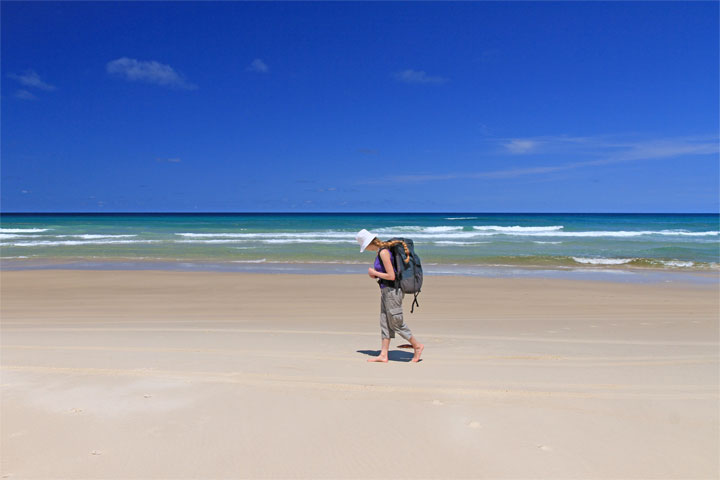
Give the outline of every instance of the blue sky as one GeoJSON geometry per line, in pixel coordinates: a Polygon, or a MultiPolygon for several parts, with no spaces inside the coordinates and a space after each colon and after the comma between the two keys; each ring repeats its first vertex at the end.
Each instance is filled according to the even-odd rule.
{"type": "Polygon", "coordinates": [[[718,6],[717,2],[397,3],[97,2],[2,2],[2,143],[0,207],[3,212],[284,211],[632,212],[718,212],[718,79],[718,6]]]}

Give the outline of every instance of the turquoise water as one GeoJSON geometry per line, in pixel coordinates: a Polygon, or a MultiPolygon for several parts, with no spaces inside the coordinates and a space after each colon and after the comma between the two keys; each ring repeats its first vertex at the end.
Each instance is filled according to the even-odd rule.
{"type": "Polygon", "coordinates": [[[90,260],[94,261],[179,262],[198,261],[234,264],[312,263],[348,265],[369,263],[369,253],[361,254],[354,238],[357,231],[364,227],[384,239],[397,236],[412,238],[425,265],[610,269],[640,268],[688,271],[717,271],[720,263],[720,217],[715,214],[481,214],[469,213],[415,214],[222,214],[0,214],[0,254],[4,266],[26,262],[90,260]]]}

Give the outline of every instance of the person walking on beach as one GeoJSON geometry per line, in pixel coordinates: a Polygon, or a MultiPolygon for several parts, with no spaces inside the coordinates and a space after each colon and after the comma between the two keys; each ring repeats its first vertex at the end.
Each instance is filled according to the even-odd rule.
{"type": "Polygon", "coordinates": [[[380,315],[381,337],[381,351],[379,356],[369,359],[368,362],[388,362],[388,355],[390,339],[395,337],[395,332],[405,339],[409,341],[415,352],[411,362],[418,362],[425,346],[417,341],[403,320],[402,302],[404,294],[401,288],[395,286],[394,282],[396,275],[391,247],[401,243],[409,256],[408,246],[400,240],[389,242],[384,242],[368,231],[363,229],[357,234],[356,239],[361,247],[360,252],[367,250],[378,252],[374,265],[367,270],[370,278],[377,279],[381,292],[381,308],[380,315]]]}

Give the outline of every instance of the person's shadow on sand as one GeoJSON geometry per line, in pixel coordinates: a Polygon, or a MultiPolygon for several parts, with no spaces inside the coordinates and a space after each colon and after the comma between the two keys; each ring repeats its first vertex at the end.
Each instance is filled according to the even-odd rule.
{"type": "MultiPolygon", "coordinates": [[[[397,350],[392,350],[388,352],[388,361],[409,362],[413,358],[414,354],[413,352],[409,352],[397,350]]],[[[376,357],[380,355],[380,350],[357,350],[357,352],[370,356],[374,356],[376,357]]],[[[422,362],[422,358],[418,361],[422,362]]]]}

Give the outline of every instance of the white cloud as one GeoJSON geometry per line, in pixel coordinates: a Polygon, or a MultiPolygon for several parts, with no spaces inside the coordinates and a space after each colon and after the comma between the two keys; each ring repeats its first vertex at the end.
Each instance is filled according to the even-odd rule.
{"type": "Polygon", "coordinates": [[[447,78],[436,76],[429,76],[426,72],[407,69],[393,74],[393,77],[400,82],[418,84],[439,84],[447,82],[447,78]]]}
{"type": "Polygon", "coordinates": [[[129,81],[137,81],[171,87],[186,89],[195,89],[198,87],[185,79],[169,65],[163,64],[156,61],[141,61],[125,57],[124,57],[106,63],[106,70],[108,74],[117,75],[129,81]]]}
{"type": "Polygon", "coordinates": [[[625,161],[650,158],[668,158],[683,155],[697,155],[716,154],[720,151],[719,146],[718,139],[712,140],[708,138],[694,138],[690,137],[682,140],[665,139],[652,141],[646,141],[628,145],[626,150],[617,154],[612,158],[607,161],[600,160],[593,162],[594,164],[605,163],[613,163],[616,161],[625,161]]]}
{"type": "Polygon", "coordinates": [[[160,162],[164,162],[177,163],[181,162],[181,159],[176,157],[172,157],[174,158],[157,158],[157,161],[160,162]]]}
{"type": "Polygon", "coordinates": [[[594,157],[596,158],[553,165],[518,167],[484,171],[391,176],[381,179],[362,182],[367,184],[400,182],[413,183],[458,179],[509,178],[521,176],[541,174],[587,167],[643,160],[656,160],[684,156],[717,155],[720,151],[720,139],[716,136],[701,136],[629,141],[607,137],[561,137],[543,137],[542,142],[536,141],[531,145],[520,145],[528,148],[524,150],[519,146],[514,152],[509,146],[512,142],[503,141],[502,146],[511,153],[544,153],[561,151],[563,155],[594,157]]]}
{"type": "Polygon", "coordinates": [[[36,100],[37,98],[36,96],[27,90],[21,89],[22,90],[18,90],[15,94],[15,97],[20,99],[27,100],[36,100]]]}
{"type": "Polygon", "coordinates": [[[500,140],[501,145],[506,153],[534,155],[547,154],[592,157],[592,156],[610,158],[614,161],[647,158],[659,158],[684,154],[696,154],[709,151],[712,153],[718,149],[718,137],[705,136],[646,139],[630,138],[626,136],[612,136],[608,135],[589,137],[578,137],[559,135],[500,140]]]}
{"type": "Polygon", "coordinates": [[[251,63],[247,68],[246,71],[250,71],[260,73],[269,73],[269,68],[266,63],[259,59],[254,59],[251,63]]]}
{"type": "Polygon", "coordinates": [[[538,142],[532,140],[522,139],[513,139],[503,145],[510,153],[520,154],[529,152],[535,148],[538,144],[538,142]]]}
{"type": "Polygon", "coordinates": [[[8,74],[7,76],[16,80],[20,83],[25,86],[32,87],[47,91],[51,91],[56,89],[56,87],[41,80],[39,76],[35,71],[31,70],[27,70],[24,74],[8,74]]]}
{"type": "MultiPolygon", "coordinates": [[[[514,154],[556,153],[561,153],[570,149],[587,148],[595,148],[606,149],[611,147],[615,143],[608,137],[575,137],[563,135],[556,136],[544,136],[524,138],[516,138],[501,140],[502,147],[508,152],[514,154]]],[[[622,147],[628,145],[621,143],[614,146],[622,147]]]]}

